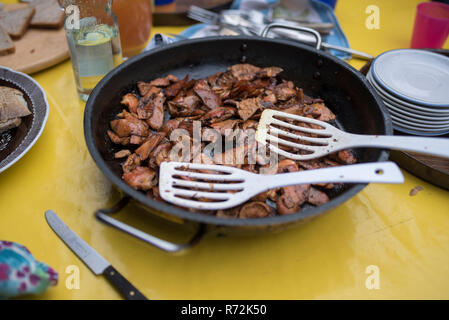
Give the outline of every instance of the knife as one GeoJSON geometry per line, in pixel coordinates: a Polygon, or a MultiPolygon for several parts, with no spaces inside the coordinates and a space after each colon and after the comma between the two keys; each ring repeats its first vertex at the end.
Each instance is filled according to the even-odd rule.
{"type": "Polygon", "coordinates": [[[54,211],[49,210],[45,212],[45,217],[49,225],[52,229],[69,248],[81,259],[94,274],[98,275],[103,274],[114,287],[121,293],[123,297],[129,300],[149,300],[127,280],[102,256],[68,227],[58,216],[54,211]]]}

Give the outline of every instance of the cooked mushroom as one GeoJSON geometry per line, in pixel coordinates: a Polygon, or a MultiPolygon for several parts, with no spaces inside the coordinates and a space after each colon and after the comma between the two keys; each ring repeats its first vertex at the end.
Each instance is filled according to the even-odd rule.
{"type": "Polygon", "coordinates": [[[120,119],[114,120],[110,122],[111,129],[120,137],[128,137],[132,135],[136,135],[144,137],[149,135],[148,125],[145,122],[136,118],[129,113],[125,112],[125,119],[120,119]]]}
{"type": "Polygon", "coordinates": [[[211,109],[215,109],[221,106],[221,101],[220,99],[210,87],[206,80],[198,80],[194,86],[194,90],[197,95],[201,98],[203,102],[207,107],[211,109]]]}
{"type": "Polygon", "coordinates": [[[126,94],[122,99],[121,103],[128,107],[129,111],[135,114],[137,114],[137,109],[139,102],[138,98],[133,94],[129,93],[130,94],[126,94]]]}
{"type": "Polygon", "coordinates": [[[214,123],[223,121],[228,119],[232,117],[236,114],[236,109],[231,107],[220,107],[215,109],[208,112],[201,117],[200,120],[205,122],[208,123],[214,123]]]}
{"type": "Polygon", "coordinates": [[[134,153],[134,154],[129,155],[126,161],[123,163],[122,168],[124,173],[127,173],[134,170],[136,168],[141,165],[141,160],[140,156],[134,153]]]}
{"type": "Polygon", "coordinates": [[[164,136],[158,133],[154,133],[156,134],[151,135],[148,140],[146,140],[138,149],[137,148],[135,153],[139,155],[141,160],[146,160],[149,156],[152,150],[162,141],[163,137],[164,136]]]}
{"type": "Polygon", "coordinates": [[[151,117],[147,119],[147,124],[154,130],[158,130],[163,126],[164,118],[164,107],[165,97],[162,93],[158,93],[152,102],[153,103],[153,107],[151,117]]]}
{"type": "Polygon", "coordinates": [[[131,154],[131,151],[130,151],[126,149],[122,150],[121,150],[115,153],[114,156],[117,159],[119,159],[127,157],[131,154]]]}
{"type": "Polygon", "coordinates": [[[308,197],[307,202],[316,206],[319,206],[326,203],[330,200],[327,194],[315,188],[311,187],[309,193],[308,197]]]}
{"type": "Polygon", "coordinates": [[[242,218],[246,219],[251,218],[261,218],[266,217],[270,215],[271,211],[270,207],[265,203],[263,202],[250,202],[243,205],[239,212],[239,217],[242,218]]]}
{"type": "Polygon", "coordinates": [[[185,78],[172,84],[166,88],[165,89],[164,91],[168,99],[176,96],[183,88],[185,84],[189,81],[189,76],[188,74],[185,78]]]}
{"type": "Polygon", "coordinates": [[[246,99],[241,101],[238,105],[238,113],[240,117],[243,121],[245,121],[251,118],[255,113],[257,111],[263,108],[263,107],[260,103],[260,99],[256,98],[249,98],[251,99],[246,99]]]}
{"type": "Polygon", "coordinates": [[[155,171],[148,168],[139,166],[133,170],[124,174],[123,178],[127,184],[128,184],[132,187],[137,190],[142,190],[144,191],[149,190],[156,184],[155,177],[156,176],[155,171]]]}
{"type": "Polygon", "coordinates": [[[228,69],[232,72],[232,75],[238,80],[253,80],[256,76],[261,70],[261,68],[254,66],[250,64],[237,64],[232,66],[228,69]]]}

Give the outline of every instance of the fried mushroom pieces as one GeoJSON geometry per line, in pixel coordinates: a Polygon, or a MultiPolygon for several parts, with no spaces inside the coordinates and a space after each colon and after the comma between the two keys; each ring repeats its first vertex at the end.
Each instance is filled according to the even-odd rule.
{"type": "Polygon", "coordinates": [[[326,203],[330,200],[327,194],[313,187],[311,187],[309,191],[307,202],[316,206],[318,206],[322,205],[326,203]]]}
{"type": "Polygon", "coordinates": [[[125,110],[124,114],[124,118],[111,121],[110,126],[113,132],[120,138],[129,137],[133,135],[144,137],[148,136],[149,132],[148,125],[143,121],[136,118],[125,110]]]}
{"type": "Polygon", "coordinates": [[[197,95],[201,98],[204,104],[210,109],[215,109],[221,106],[221,101],[220,99],[213,91],[206,80],[198,80],[195,85],[193,89],[197,95]]]}
{"type": "MultiPolygon", "coordinates": [[[[290,186],[281,188],[281,195],[276,199],[277,210],[279,214],[284,215],[296,213],[301,210],[301,206],[307,203],[317,206],[325,204],[330,200],[327,194],[308,184],[304,184],[302,185],[290,186]]],[[[296,172],[301,170],[293,160],[286,159],[279,162],[278,167],[278,173],[296,172]]]]}
{"type": "Polygon", "coordinates": [[[278,67],[274,67],[260,68],[256,66],[249,64],[237,64],[232,66],[228,69],[237,80],[252,80],[257,77],[264,78],[268,78],[275,77],[284,70],[278,67]]]}
{"type": "Polygon", "coordinates": [[[261,218],[269,216],[271,214],[272,210],[266,203],[262,202],[249,202],[245,204],[244,204],[240,210],[239,213],[239,217],[244,219],[249,218],[261,218]]]}
{"type": "Polygon", "coordinates": [[[260,99],[256,98],[249,98],[251,99],[246,99],[241,101],[237,103],[238,113],[240,117],[243,121],[245,121],[249,119],[259,110],[263,109],[263,107],[260,102],[260,99]]]}
{"type": "Polygon", "coordinates": [[[137,190],[141,190],[146,191],[150,189],[157,184],[157,180],[155,179],[156,175],[155,171],[150,169],[146,167],[142,167],[138,166],[133,170],[127,173],[123,174],[122,179],[129,185],[133,188],[137,190]]]}
{"type": "MultiPolygon", "coordinates": [[[[304,185],[290,186],[281,188],[281,194],[276,202],[278,212],[282,215],[292,214],[299,211],[301,207],[307,200],[309,193],[310,189],[310,185],[304,185]]],[[[286,159],[279,162],[278,167],[278,173],[296,172],[300,170],[297,165],[293,160],[286,159]]]]}
{"type": "MultiPolygon", "coordinates": [[[[159,197],[158,182],[159,167],[163,161],[169,161],[176,141],[170,141],[170,136],[175,129],[181,129],[192,144],[193,138],[193,120],[200,120],[203,140],[216,144],[220,137],[227,141],[234,138],[235,129],[256,130],[263,110],[273,109],[329,122],[335,120],[335,114],[324,104],[323,100],[310,98],[292,82],[280,79],[279,75],[283,70],[278,67],[269,67],[263,68],[248,64],[236,64],[223,71],[202,79],[190,79],[189,74],[181,79],[171,75],[154,79],[148,82],[139,81],[134,91],[124,94],[121,101],[122,111],[109,123],[108,138],[115,145],[113,157],[121,162],[124,181],[134,189],[145,192],[148,197],[158,201],[164,201],[159,197]],[[166,110],[171,118],[166,120],[166,110]]],[[[274,189],[261,193],[242,205],[226,210],[206,213],[213,214],[219,217],[248,219],[296,213],[307,205],[318,206],[329,202],[328,190],[334,189],[334,184],[323,184],[313,185],[305,184],[274,189]]],[[[202,163],[231,165],[255,173],[270,174],[295,172],[355,163],[356,159],[350,150],[340,151],[325,158],[306,161],[281,160],[277,166],[269,167],[267,161],[257,154],[255,163],[248,162],[250,151],[257,150],[257,144],[246,140],[243,144],[219,153],[206,152],[206,143],[202,143],[199,152],[190,154],[190,161],[201,161],[202,163]],[[228,157],[233,163],[224,162],[228,157]]]]}

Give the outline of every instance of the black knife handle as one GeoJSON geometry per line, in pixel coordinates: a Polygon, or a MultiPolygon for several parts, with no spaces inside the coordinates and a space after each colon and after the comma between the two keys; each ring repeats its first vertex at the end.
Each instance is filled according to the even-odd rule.
{"type": "Polygon", "coordinates": [[[149,300],[145,296],[126,279],[125,279],[114,267],[110,266],[105,269],[104,274],[108,280],[126,299],[131,300],[149,300]]]}

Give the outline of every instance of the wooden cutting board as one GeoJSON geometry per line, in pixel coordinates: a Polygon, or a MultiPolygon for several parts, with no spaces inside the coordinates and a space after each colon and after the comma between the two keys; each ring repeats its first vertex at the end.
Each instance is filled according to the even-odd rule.
{"type": "MultiPolygon", "coordinates": [[[[29,74],[45,69],[61,62],[69,58],[69,51],[64,29],[62,28],[58,30],[29,28],[21,39],[13,41],[16,47],[15,53],[3,56],[0,56],[0,66],[4,66],[15,70],[29,74]]],[[[5,10],[10,10],[25,5],[23,4],[6,5],[5,10]]]]}

